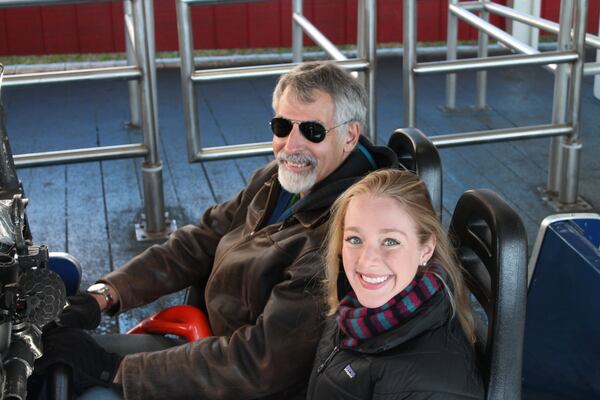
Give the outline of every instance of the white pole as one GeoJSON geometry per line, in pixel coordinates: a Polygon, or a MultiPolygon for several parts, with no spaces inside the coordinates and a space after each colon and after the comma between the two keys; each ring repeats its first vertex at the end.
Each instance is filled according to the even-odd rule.
{"type": "MultiPolygon", "coordinates": [[[[538,49],[539,37],[539,29],[519,22],[508,22],[512,24],[512,35],[517,39],[525,43],[534,48],[538,49]]],[[[513,0],[513,9],[526,13],[536,17],[540,17],[541,5],[541,0],[513,0]]]]}

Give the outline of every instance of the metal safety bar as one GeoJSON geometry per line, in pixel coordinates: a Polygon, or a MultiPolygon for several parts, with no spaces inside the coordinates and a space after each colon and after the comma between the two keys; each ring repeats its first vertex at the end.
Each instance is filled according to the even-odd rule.
{"type": "Polygon", "coordinates": [[[96,161],[112,159],[139,157],[145,157],[148,153],[148,148],[143,144],[129,144],[125,145],[105,146],[100,147],[75,149],[35,153],[20,154],[14,156],[15,167],[47,166],[61,164],[83,162],[96,161]]]}
{"type": "MultiPolygon", "coordinates": [[[[217,79],[221,80],[260,77],[281,75],[290,71],[300,63],[288,63],[284,64],[275,64],[262,66],[236,67],[225,68],[194,71],[190,79],[195,82],[216,80],[217,79]]],[[[354,59],[350,60],[339,61],[336,63],[339,67],[353,71],[363,71],[369,68],[369,64],[368,60],[354,59]]]]}
{"type": "MultiPolygon", "coordinates": [[[[123,67],[116,67],[5,75],[5,86],[17,86],[78,81],[112,79],[124,79],[129,80],[130,107],[131,117],[130,125],[141,125],[144,139],[143,143],[99,147],[15,155],[15,164],[19,167],[31,167],[90,161],[96,161],[120,158],[143,157],[142,172],[144,200],[144,221],[136,225],[136,232],[143,231],[143,238],[163,238],[174,228],[174,222],[165,220],[162,168],[158,150],[158,136],[156,76],[154,40],[154,20],[152,0],[124,0],[124,13],[126,45],[128,65],[123,67]]],[[[0,0],[0,8],[9,7],[58,5],[97,2],[103,0],[0,0]]]]}
{"type": "Polygon", "coordinates": [[[6,75],[5,87],[15,86],[19,86],[48,83],[58,83],[74,81],[91,80],[118,79],[116,78],[127,79],[140,79],[142,75],[141,70],[135,66],[125,66],[121,67],[112,67],[93,69],[86,69],[32,73],[6,75]]]}
{"type": "Polygon", "coordinates": [[[579,121],[582,76],[600,73],[600,63],[585,63],[585,44],[600,48],[600,37],[585,32],[587,18],[588,0],[562,0],[559,23],[532,16],[486,0],[462,2],[449,0],[447,57],[446,61],[418,63],[416,59],[416,0],[404,0],[404,51],[403,72],[404,126],[416,127],[416,75],[446,73],[446,110],[456,109],[456,72],[477,71],[477,82],[476,109],[486,108],[486,74],[487,69],[535,65],[540,65],[555,74],[552,124],[545,125],[482,131],[432,137],[433,144],[443,147],[545,137],[551,137],[548,184],[544,195],[561,209],[587,208],[587,204],[577,196],[581,142],[579,132],[579,121]],[[514,20],[558,35],[556,51],[541,52],[488,22],[490,13],[514,20]],[[478,58],[457,60],[458,24],[459,19],[478,29],[478,58]],[[491,57],[486,56],[489,36],[517,54],[491,57]]]}
{"type": "Polygon", "coordinates": [[[519,139],[532,139],[546,137],[560,136],[572,133],[573,129],[568,125],[559,125],[548,124],[532,126],[489,130],[435,136],[430,138],[431,142],[437,147],[441,148],[490,143],[519,139]]]}
{"type": "MultiPolygon", "coordinates": [[[[534,17],[530,15],[499,4],[489,2],[491,3],[484,3],[484,9],[499,16],[505,17],[515,21],[524,23],[536,28],[556,34],[558,34],[560,30],[560,25],[555,22],[538,17],[534,17]]],[[[590,34],[586,34],[585,39],[586,45],[593,46],[600,49],[600,37],[590,34]]]]}
{"type": "Polygon", "coordinates": [[[375,115],[375,49],[376,43],[375,0],[358,0],[358,23],[357,48],[358,58],[348,59],[309,21],[302,14],[302,0],[293,0],[292,33],[293,63],[257,66],[195,70],[193,55],[193,42],[191,12],[191,6],[200,5],[239,2],[241,0],[176,0],[177,21],[179,40],[179,50],[181,61],[181,79],[184,115],[186,127],[188,158],[189,162],[195,162],[272,154],[271,142],[245,144],[202,148],[197,111],[197,103],[194,84],[198,82],[271,76],[281,75],[288,72],[302,61],[303,32],[305,33],[327,53],[341,68],[360,72],[359,78],[367,91],[369,99],[367,122],[367,129],[370,137],[374,142],[376,138],[375,115]]]}
{"type": "Polygon", "coordinates": [[[577,52],[567,51],[564,52],[556,51],[536,54],[523,54],[499,56],[485,58],[465,59],[448,61],[420,63],[413,68],[413,73],[419,75],[441,73],[453,73],[474,70],[483,70],[530,65],[545,65],[551,63],[569,63],[577,60],[578,56],[577,52]]]}

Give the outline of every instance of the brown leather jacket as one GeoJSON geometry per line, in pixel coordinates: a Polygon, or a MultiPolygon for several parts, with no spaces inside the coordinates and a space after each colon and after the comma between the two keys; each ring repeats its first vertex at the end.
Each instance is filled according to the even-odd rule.
{"type": "Polygon", "coordinates": [[[194,285],[203,286],[207,314],[215,336],[161,351],[126,355],[121,365],[125,399],[171,399],[200,398],[221,399],[293,398],[301,395],[307,384],[316,348],[322,329],[322,317],[320,283],[323,277],[321,256],[331,204],[352,182],[372,169],[373,160],[380,167],[396,166],[395,155],[388,148],[373,147],[362,137],[362,144],[374,158],[370,161],[356,148],[340,167],[294,205],[295,212],[282,223],[264,225],[276,202],[280,188],[276,175],[277,168],[274,162],[257,171],[244,189],[231,199],[207,210],[199,224],[185,226],[173,234],[165,244],[153,246],[117,270],[100,279],[113,285],[119,294],[121,311],[148,303],[163,295],[194,285]]]}

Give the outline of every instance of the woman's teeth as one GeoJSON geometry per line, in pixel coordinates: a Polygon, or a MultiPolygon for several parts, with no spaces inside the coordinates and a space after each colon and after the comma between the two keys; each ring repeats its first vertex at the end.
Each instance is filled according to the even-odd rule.
{"type": "Polygon", "coordinates": [[[364,275],[361,275],[361,278],[368,283],[375,284],[381,283],[387,280],[390,276],[391,275],[387,275],[378,277],[368,277],[364,275]]]}

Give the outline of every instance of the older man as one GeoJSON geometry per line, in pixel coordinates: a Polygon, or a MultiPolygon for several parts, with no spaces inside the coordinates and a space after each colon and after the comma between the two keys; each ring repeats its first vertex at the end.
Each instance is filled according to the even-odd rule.
{"type": "Polygon", "coordinates": [[[322,274],[321,248],[324,242],[330,206],[341,192],[370,170],[396,165],[395,155],[387,148],[373,146],[364,136],[366,108],[366,95],[362,87],[346,72],[331,63],[305,63],[280,78],[273,95],[274,117],[271,122],[275,160],[255,172],[247,186],[234,197],[207,210],[198,224],[182,227],[162,245],[153,246],[117,270],[103,277],[76,301],[80,305],[64,312],[63,325],[90,327],[86,323],[71,323],[82,309],[88,317],[101,310],[115,313],[148,303],[164,295],[192,285],[202,287],[205,308],[214,336],[156,351],[135,353],[122,357],[107,353],[91,344],[81,346],[87,360],[99,360],[93,368],[81,360],[58,355],[71,343],[87,342],[80,330],[59,328],[44,339],[53,351],[45,356],[40,364],[46,366],[57,360],[71,364],[85,382],[116,382],[122,385],[122,395],[127,399],[182,398],[241,399],[293,398],[301,396],[308,380],[317,343],[320,336],[322,316],[320,289],[322,274]]]}

